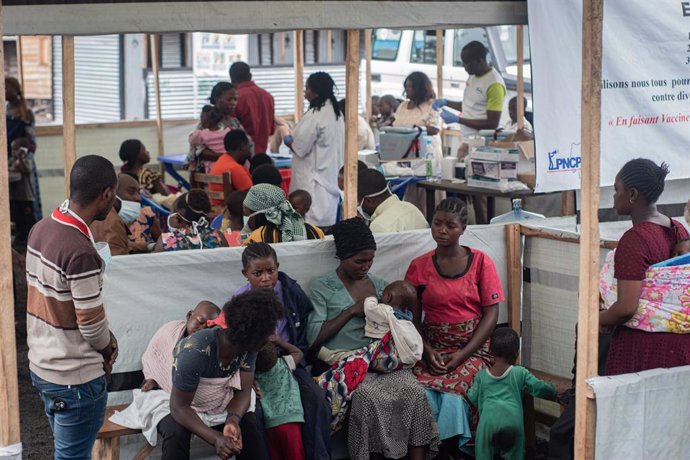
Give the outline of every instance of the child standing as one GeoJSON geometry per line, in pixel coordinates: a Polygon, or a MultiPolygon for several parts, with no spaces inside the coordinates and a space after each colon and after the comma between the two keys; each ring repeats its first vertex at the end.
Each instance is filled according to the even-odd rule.
{"type": "Polygon", "coordinates": [[[206,149],[210,150],[220,155],[225,152],[224,141],[225,136],[230,130],[230,128],[222,126],[223,115],[218,109],[211,105],[205,105],[202,109],[200,119],[199,128],[193,131],[189,136],[190,150],[188,157],[188,162],[192,171],[208,173],[213,162],[207,161],[201,161],[200,156],[201,152],[206,149]]]}
{"type": "Polygon", "coordinates": [[[265,346],[259,351],[256,361],[256,370],[255,379],[259,386],[270,457],[273,460],[304,460],[305,456],[302,438],[302,425],[304,421],[304,416],[298,384],[291,373],[301,361],[304,353],[298,348],[277,335],[273,335],[265,346]],[[279,347],[289,354],[278,357],[279,347]]]}
{"type": "Polygon", "coordinates": [[[467,394],[469,401],[479,409],[479,423],[476,436],[475,456],[477,460],[510,459],[524,459],[524,447],[525,441],[522,402],[522,393],[525,389],[534,397],[553,397],[557,394],[555,387],[538,379],[523,367],[515,365],[519,354],[520,340],[516,332],[509,328],[497,328],[491,336],[490,349],[495,358],[495,364],[489,369],[484,368],[476,376],[472,385],[467,394]]]}
{"type": "Polygon", "coordinates": [[[30,154],[31,143],[29,139],[25,138],[18,138],[13,141],[10,146],[11,150],[8,160],[10,213],[11,221],[15,223],[16,227],[15,243],[23,250],[28,238],[29,231],[36,222],[34,214],[34,197],[31,179],[32,165],[30,154]]]}

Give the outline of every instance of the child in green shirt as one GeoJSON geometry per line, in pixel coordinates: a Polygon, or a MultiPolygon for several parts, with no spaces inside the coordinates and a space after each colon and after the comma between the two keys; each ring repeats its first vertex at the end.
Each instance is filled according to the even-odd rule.
{"type": "Polygon", "coordinates": [[[511,328],[497,328],[491,336],[490,349],[495,358],[495,364],[489,369],[482,369],[476,376],[472,386],[467,394],[469,401],[479,409],[479,423],[476,436],[475,456],[477,460],[510,459],[523,459],[525,442],[522,400],[522,393],[525,389],[534,397],[547,398],[556,396],[556,388],[551,384],[539,380],[524,367],[515,365],[520,351],[520,337],[511,328]]]}
{"type": "Polygon", "coordinates": [[[255,379],[259,386],[270,457],[273,460],[304,460],[305,456],[302,438],[302,425],[304,421],[304,416],[298,384],[292,373],[303,357],[303,353],[300,349],[281,338],[277,335],[273,335],[264,347],[259,351],[256,361],[256,370],[255,379]],[[278,347],[288,353],[280,357],[278,347]]]}

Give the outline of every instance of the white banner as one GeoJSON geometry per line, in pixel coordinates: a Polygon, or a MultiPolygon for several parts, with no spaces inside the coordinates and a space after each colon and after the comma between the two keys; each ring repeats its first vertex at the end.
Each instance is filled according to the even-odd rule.
{"type": "Polygon", "coordinates": [[[193,68],[195,76],[206,76],[221,77],[227,80],[229,79],[228,71],[230,66],[233,62],[240,61],[246,62],[248,58],[248,35],[232,35],[216,33],[197,32],[192,34],[193,40],[193,68]]]}
{"type": "MultiPolygon", "coordinates": [[[[690,3],[676,0],[626,2],[621,0],[604,2],[601,128],[601,185],[612,185],[619,169],[629,159],[642,157],[669,164],[671,171],[668,179],[690,178],[690,25],[690,3]]],[[[537,191],[546,192],[580,188],[580,137],[582,14],[582,2],[578,0],[528,0],[528,7],[532,70],[537,191]]]]}

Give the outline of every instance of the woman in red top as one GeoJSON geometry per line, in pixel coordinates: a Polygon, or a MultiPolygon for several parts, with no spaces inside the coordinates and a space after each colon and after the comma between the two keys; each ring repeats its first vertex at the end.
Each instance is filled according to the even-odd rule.
{"type": "Polygon", "coordinates": [[[619,215],[631,215],[633,227],[622,236],[617,247],[614,260],[614,274],[618,284],[618,299],[608,310],[600,312],[600,327],[618,326],[612,338],[607,360],[606,375],[613,375],[637,372],[654,368],[668,368],[690,364],[690,334],[679,334],[660,332],[647,332],[622,325],[634,315],[638,307],[642,282],[648,267],[671,257],[672,250],[677,241],[688,237],[688,232],[680,223],[658,212],[655,204],[664,189],[664,180],[669,171],[667,163],[658,166],[649,159],[634,159],[625,164],[616,177],[614,185],[614,207],[619,215]]]}
{"type": "Polygon", "coordinates": [[[493,262],[484,252],[458,244],[467,224],[467,207],[461,199],[449,198],[442,201],[435,210],[431,227],[432,235],[437,244],[436,249],[413,260],[409,267],[405,278],[417,287],[422,308],[416,310],[414,320],[424,339],[424,357],[413,370],[417,378],[427,389],[427,395],[438,424],[440,436],[444,443],[441,454],[450,458],[455,450],[471,437],[469,407],[464,399],[476,373],[493,361],[489,351],[489,338],[498,320],[498,303],[504,299],[501,283],[493,262]],[[420,319],[422,310],[425,315],[423,326],[420,319]]]}

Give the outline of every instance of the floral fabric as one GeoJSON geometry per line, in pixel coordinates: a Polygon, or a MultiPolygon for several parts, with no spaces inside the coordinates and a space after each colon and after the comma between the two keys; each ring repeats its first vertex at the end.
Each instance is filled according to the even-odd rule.
{"type": "Polygon", "coordinates": [[[197,227],[197,232],[195,235],[190,227],[183,229],[175,229],[171,232],[163,233],[162,238],[164,251],[171,251],[197,249],[211,249],[220,247],[222,235],[219,231],[210,229],[209,227],[197,227]]]}
{"type": "Polygon", "coordinates": [[[128,226],[129,230],[128,238],[130,243],[143,243],[147,244],[156,242],[152,236],[151,229],[156,218],[156,215],[152,208],[148,206],[142,206],[138,218],[128,226]]]}
{"type": "Polygon", "coordinates": [[[333,364],[332,368],[327,371],[317,378],[317,384],[326,391],[326,399],[331,404],[332,414],[331,431],[336,432],[341,428],[350,405],[353,393],[364,380],[368,371],[387,373],[403,368],[403,364],[399,361],[394,343],[390,331],[382,339],[372,342],[369,346],[356,351],[340,361],[333,364]]]}
{"type": "MultiPolygon", "coordinates": [[[[685,334],[690,333],[690,264],[659,267],[652,266],[647,269],[643,280],[638,309],[634,316],[625,325],[630,328],[650,332],[667,332],[679,334],[685,334]]],[[[617,281],[614,275],[614,269],[615,249],[607,254],[600,276],[600,292],[602,308],[608,309],[618,300],[617,281]]]]}

